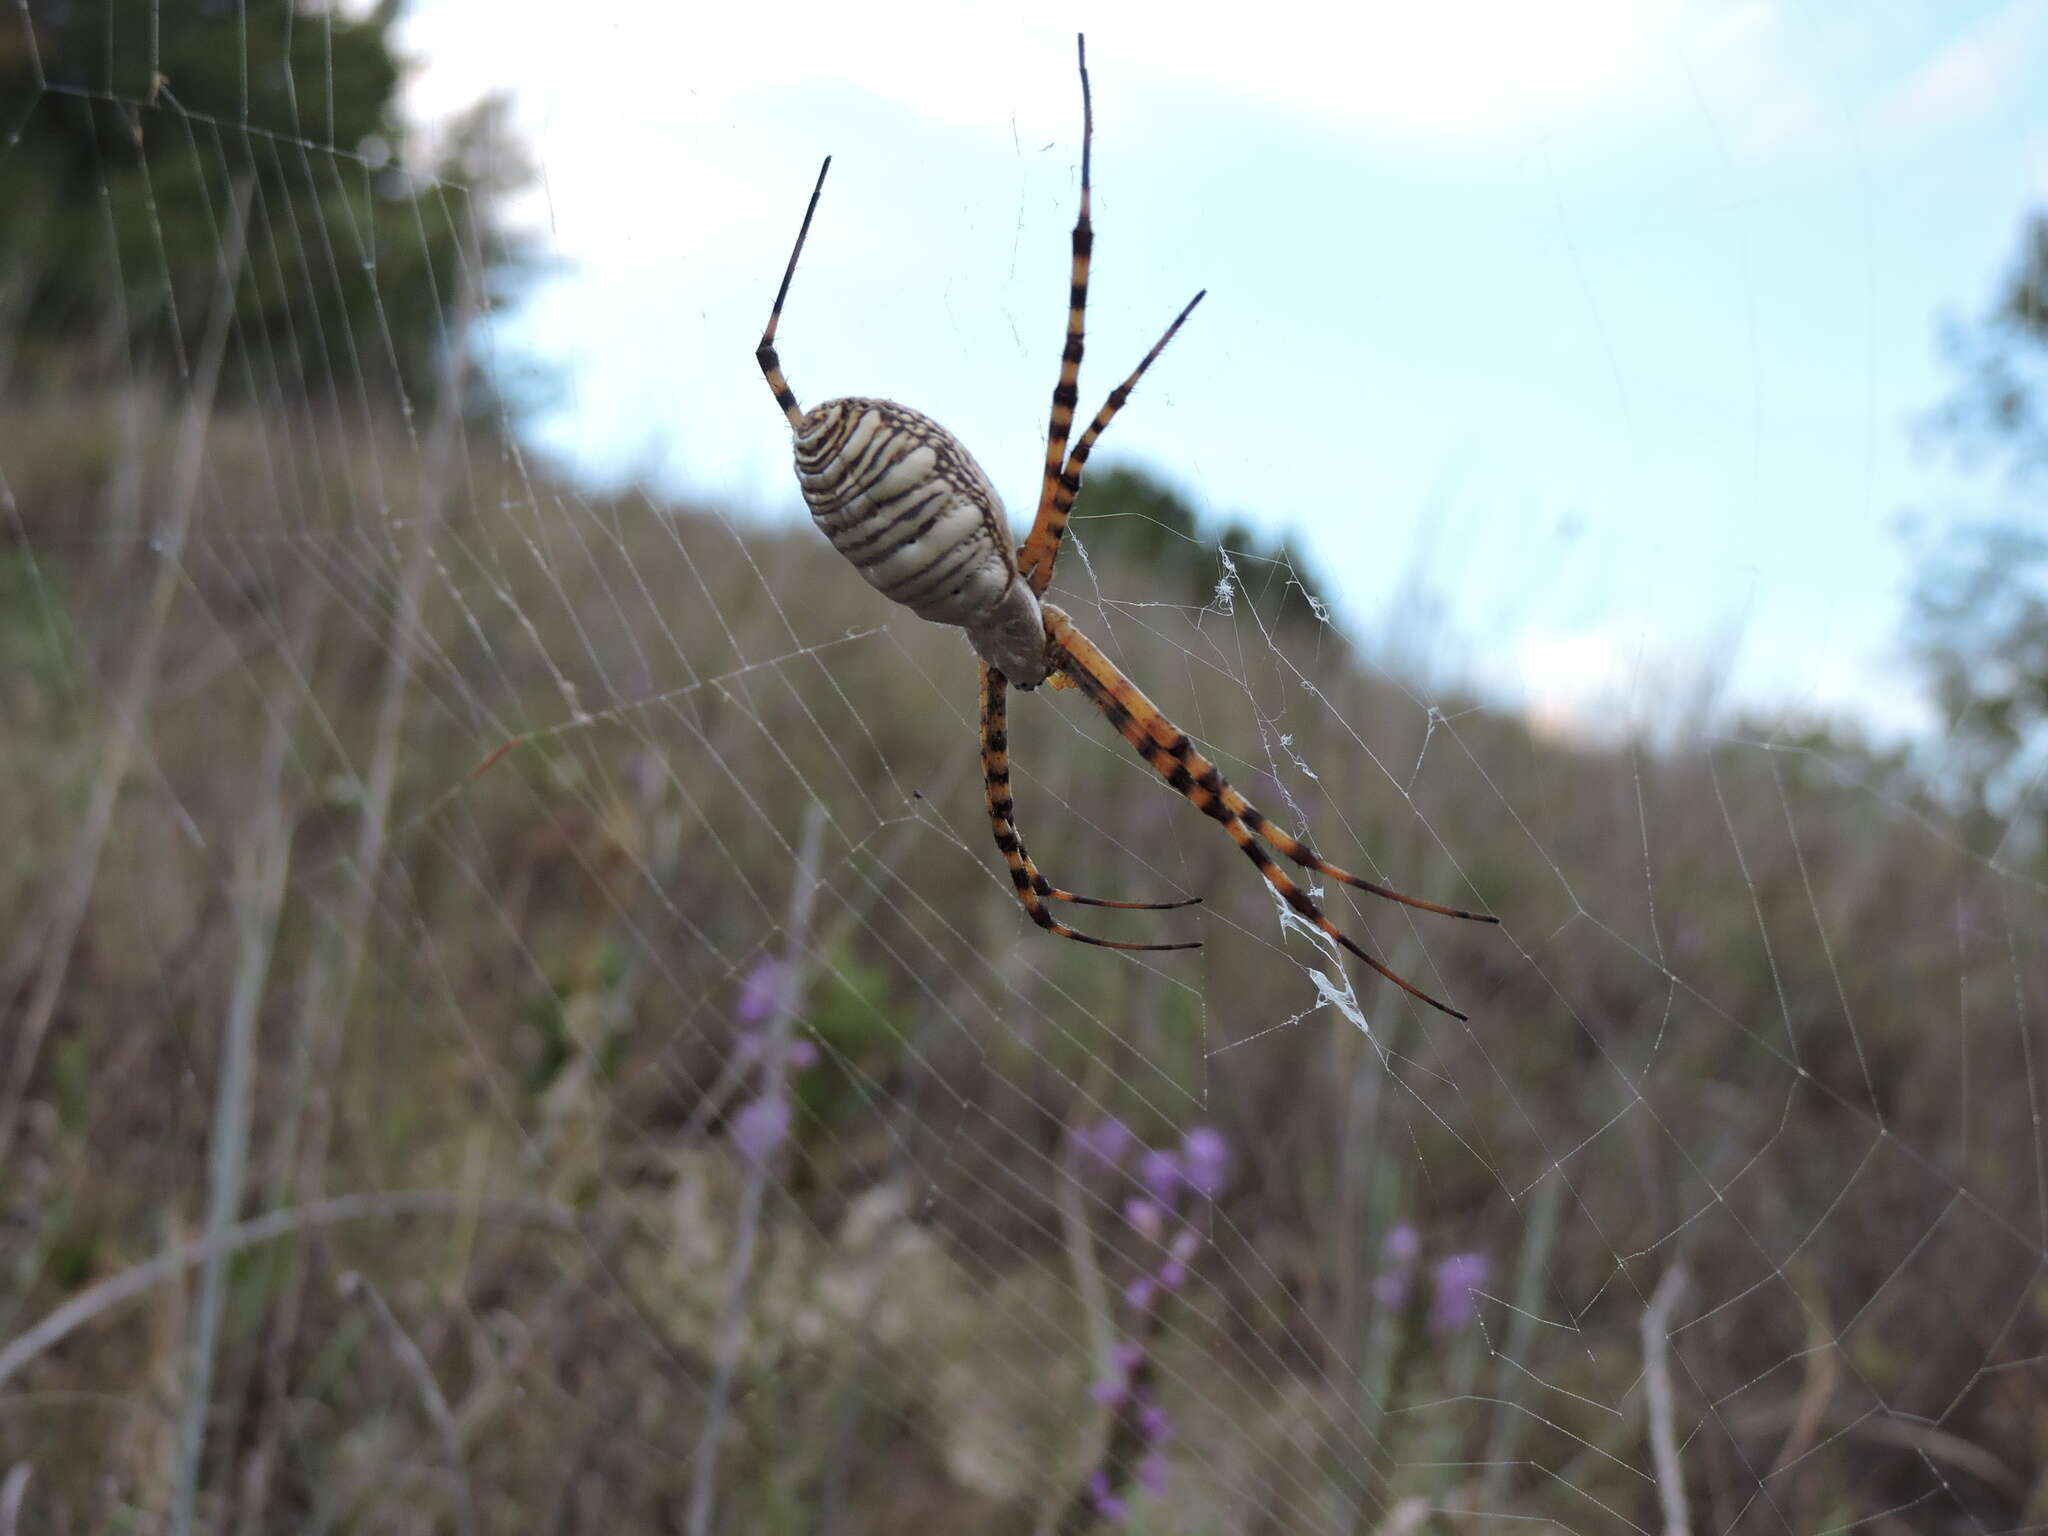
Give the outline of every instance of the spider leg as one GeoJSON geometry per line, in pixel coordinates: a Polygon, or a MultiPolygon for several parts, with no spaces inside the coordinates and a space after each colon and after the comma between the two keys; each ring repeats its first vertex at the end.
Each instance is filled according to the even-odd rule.
{"type": "Polygon", "coordinates": [[[992,785],[999,784],[998,803],[990,803],[992,816],[999,814],[1018,841],[1018,850],[1035,892],[1043,899],[1104,908],[1131,910],[1173,910],[1201,903],[1203,897],[1193,896],[1165,902],[1145,902],[1097,899],[1054,887],[1039,872],[1016,828],[1012,800],[1009,792],[1006,715],[1007,680],[1000,671],[983,662],[984,760],[985,777],[992,785]]]}
{"type": "Polygon", "coordinates": [[[1206,294],[1205,289],[1194,296],[1132,372],[1109,396],[1069,454],[1055,485],[1051,487],[1052,502],[1043,506],[1019,557],[1020,569],[1040,596],[1050,583],[1053,567],[1079,489],[1086,462],[1098,438],[1127,401],[1134,388],[1206,294]]]}
{"type": "MultiPolygon", "coordinates": [[[[1045,605],[1045,622],[1055,664],[1065,670],[1126,741],[1174,788],[1211,818],[1219,822],[1273,888],[1295,912],[1403,991],[1461,1021],[1468,1016],[1420,989],[1359,946],[1329,921],[1313,898],[1288,877],[1257,839],[1243,812],[1254,809],[1194,747],[1190,741],[1056,606],[1045,605]]],[[[1261,835],[1273,838],[1277,830],[1260,815],[1261,835]]],[[[1289,837],[1286,841],[1306,855],[1307,848],[1289,837]]],[[[1320,860],[1312,868],[1325,869],[1320,860]]]]}
{"type": "Polygon", "coordinates": [[[1199,897],[1161,903],[1105,901],[1081,896],[1053,887],[1033,864],[1015,824],[1009,780],[1006,716],[1007,679],[984,661],[981,666],[981,743],[987,806],[995,841],[1004,858],[1019,900],[1034,922],[1055,935],[1095,946],[1123,950],[1160,951],[1202,947],[1199,941],[1145,944],[1103,940],[1071,928],[1055,919],[1043,904],[1048,900],[1135,910],[1167,910],[1193,904],[1199,897]]]}
{"type": "MultiPolygon", "coordinates": [[[[1043,559],[1054,541],[1041,537],[1060,489],[1067,444],[1078,399],[1078,376],[1083,354],[1085,310],[1093,237],[1091,211],[1092,102],[1085,58],[1085,37],[1076,38],[1084,117],[1079,212],[1073,231],[1069,311],[1059,374],[1052,399],[1041,493],[1027,549],[1043,559]]],[[[1034,590],[1042,592],[1050,577],[1050,562],[1047,558],[1043,580],[1033,577],[1034,590]]]]}
{"type": "Polygon", "coordinates": [[[817,207],[831,159],[826,156],[806,209],[800,229],[757,350],[757,360],[778,405],[794,428],[801,426],[802,416],[797,400],[782,371],[774,342],[775,335],[797,263],[817,207]]]}
{"type": "Polygon", "coordinates": [[[1448,917],[1493,924],[1499,923],[1499,917],[1434,903],[1396,891],[1360,877],[1326,861],[1308,845],[1275,826],[1226,781],[1222,786],[1222,799],[1251,830],[1296,864],[1394,902],[1448,917]]]}

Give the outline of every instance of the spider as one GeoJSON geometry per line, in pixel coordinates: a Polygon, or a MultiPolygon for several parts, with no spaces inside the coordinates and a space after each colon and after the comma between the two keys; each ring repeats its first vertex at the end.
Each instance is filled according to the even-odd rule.
{"type": "Polygon", "coordinates": [[[967,449],[935,420],[890,400],[835,398],[803,412],[782,370],[775,344],[777,327],[832,159],[824,160],[756,353],[764,378],[793,430],[799,486],[819,528],[875,588],[927,620],[961,627],[980,660],[980,736],[988,817],[1018,898],[1033,923],[1059,937],[1111,949],[1157,951],[1199,948],[1198,942],[1134,943],[1099,939],[1060,922],[1046,906],[1051,902],[1132,910],[1172,910],[1201,901],[1141,902],[1100,900],[1057,888],[1042,875],[1026,849],[1014,817],[1008,760],[1006,690],[1076,687],[1164,780],[1221,826],[1294,912],[1408,994],[1462,1021],[1466,1016],[1394,972],[1330,923],[1314,898],[1280,869],[1266,844],[1297,865],[1399,904],[1482,923],[1499,919],[1407,896],[1338,868],[1263,816],[1056,605],[1043,600],[1089,455],[1107,426],[1204,296],[1198,291],[1071,446],[1093,233],[1089,208],[1093,114],[1083,37],[1077,43],[1083,114],[1079,212],[1072,236],[1070,304],[1036,515],[1026,542],[1013,550],[1000,497],[967,449]]]}

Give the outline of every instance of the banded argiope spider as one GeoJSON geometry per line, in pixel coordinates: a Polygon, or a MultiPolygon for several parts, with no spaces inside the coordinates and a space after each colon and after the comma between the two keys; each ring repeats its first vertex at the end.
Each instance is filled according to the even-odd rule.
{"type": "Polygon", "coordinates": [[[1032,861],[1014,821],[1007,752],[1006,693],[1011,685],[1028,690],[1045,681],[1077,688],[1167,783],[1221,825],[1293,911],[1407,993],[1461,1020],[1467,1016],[1419,989],[1336,929],[1311,896],[1280,869],[1265,844],[1302,867],[1410,907],[1480,922],[1498,920],[1405,895],[1339,869],[1260,813],[1058,607],[1042,601],[1090,453],[1107,425],[1204,295],[1196,294],[1071,446],[1093,233],[1090,214],[1092,109],[1083,38],[1078,51],[1084,116],[1079,213],[1073,233],[1070,305],[1059,379],[1054,391],[1038,509],[1027,541],[1013,550],[1000,497],[959,440],[929,417],[891,401],[854,397],[830,400],[803,412],[781,369],[774,336],[831,161],[823,164],[756,353],[763,375],[794,431],[796,468],[803,495],[819,528],[877,590],[929,620],[962,627],[980,659],[980,732],[989,819],[1020,901],[1034,923],[1060,937],[1117,950],[1174,950],[1200,947],[1198,942],[1130,943],[1093,938],[1055,919],[1047,902],[1142,910],[1173,910],[1201,899],[1154,903],[1099,900],[1053,887],[1032,861]]]}

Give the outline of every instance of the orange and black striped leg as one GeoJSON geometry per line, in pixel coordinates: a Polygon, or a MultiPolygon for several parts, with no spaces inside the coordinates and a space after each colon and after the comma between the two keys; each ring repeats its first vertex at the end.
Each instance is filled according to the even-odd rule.
{"type": "Polygon", "coordinates": [[[1042,502],[1039,514],[1019,556],[1020,569],[1039,596],[1049,587],[1054,566],[1080,486],[1087,459],[1099,437],[1126,401],[1143,375],[1164,350],[1206,293],[1205,289],[1194,296],[1133,371],[1109,396],[1068,456],[1051,490],[1050,503],[1042,502]]]}
{"type": "Polygon", "coordinates": [[[802,415],[796,399],[782,371],[774,340],[793,275],[817,207],[831,159],[828,155],[824,161],[812,193],[793,249],[757,350],[757,360],[776,401],[793,428],[801,426],[802,415]]]}
{"type": "MultiPolygon", "coordinates": [[[[1073,232],[1069,308],[1060,371],[1052,399],[1041,493],[1027,550],[1036,550],[1041,544],[1039,529],[1048,521],[1059,487],[1078,397],[1078,376],[1083,355],[1085,310],[1093,238],[1091,213],[1092,104],[1085,58],[1085,37],[1079,37],[1077,43],[1084,118],[1079,212],[1073,232]]],[[[1042,592],[1050,578],[1049,559],[1042,579],[1026,567],[1035,591],[1042,592]]]]}
{"type": "MultiPolygon", "coordinates": [[[[1294,912],[1404,991],[1435,1008],[1463,1021],[1467,1016],[1412,984],[1351,940],[1329,921],[1313,898],[1284,873],[1254,835],[1239,807],[1252,809],[1190,742],[1056,606],[1045,606],[1045,622],[1054,658],[1132,747],[1175,789],[1220,824],[1294,912]]],[[[1262,835],[1272,838],[1278,832],[1261,816],[1262,835]]],[[[1309,850],[1290,838],[1288,842],[1305,854],[1309,850]]]]}
{"type": "Polygon", "coordinates": [[[1394,902],[1440,915],[1477,922],[1496,924],[1501,920],[1496,916],[1445,906],[1405,894],[1362,878],[1326,861],[1308,845],[1277,827],[1225,781],[1220,788],[1224,803],[1243,820],[1248,828],[1297,865],[1394,902]]]}
{"type": "MultiPolygon", "coordinates": [[[[1000,783],[1000,809],[993,798],[990,805],[992,817],[999,814],[1018,844],[1018,850],[1032,887],[1042,899],[1111,909],[1164,911],[1200,904],[1203,898],[1198,895],[1165,902],[1140,902],[1093,898],[1054,887],[1042,876],[1023,843],[1017,828],[1009,788],[1006,711],[1007,680],[1002,673],[983,662],[983,744],[985,776],[992,785],[1000,783]]],[[[1200,947],[1175,945],[1162,947],[1200,947]]]]}
{"type": "Polygon", "coordinates": [[[1108,941],[1077,931],[1054,918],[1045,906],[1046,900],[1133,910],[1170,910],[1199,902],[1199,897],[1160,903],[1108,901],[1080,896],[1054,887],[1036,870],[1016,826],[1009,780],[1006,716],[1007,679],[985,662],[981,667],[981,742],[987,805],[994,839],[1005,860],[1019,900],[1034,922],[1055,935],[1100,947],[1127,950],[1156,951],[1201,948],[1199,941],[1149,944],[1108,941]]]}

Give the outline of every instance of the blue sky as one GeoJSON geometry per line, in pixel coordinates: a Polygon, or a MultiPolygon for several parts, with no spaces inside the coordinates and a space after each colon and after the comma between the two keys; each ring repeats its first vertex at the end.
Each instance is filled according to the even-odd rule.
{"type": "Polygon", "coordinates": [[[1561,729],[1594,733],[1696,702],[1688,681],[1724,666],[1733,698],[1908,730],[1924,721],[1896,645],[1910,554],[1899,515],[1989,506],[1995,487],[1960,476],[1915,430],[1952,384],[1937,347],[1940,318],[1981,313],[2013,256],[2024,211],[2048,202],[2048,1],[1606,0],[1308,9],[1172,5],[701,8],[618,4],[567,14],[556,0],[421,0],[406,27],[417,114],[445,114],[489,89],[512,92],[522,136],[545,174],[519,211],[560,264],[506,333],[562,370],[567,389],[536,435],[593,481],[641,477],[764,517],[800,518],[786,435],[750,355],[820,157],[836,161],[784,323],[783,354],[798,395],[884,394],[935,414],[968,443],[1020,517],[1028,514],[1061,328],[1081,124],[1071,36],[1085,19],[1096,105],[1097,252],[1083,408],[1108,389],[1197,287],[1210,296],[1104,444],[1168,478],[1211,516],[1240,515],[1302,539],[1344,620],[1380,632],[1411,611],[1418,579],[1443,601],[1443,675],[1474,679],[1561,729]]]}

